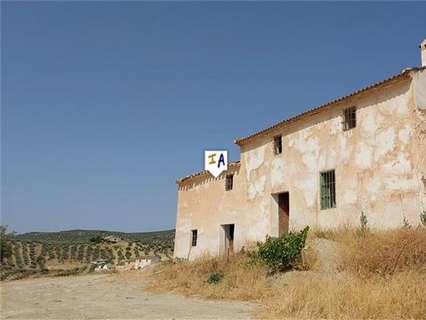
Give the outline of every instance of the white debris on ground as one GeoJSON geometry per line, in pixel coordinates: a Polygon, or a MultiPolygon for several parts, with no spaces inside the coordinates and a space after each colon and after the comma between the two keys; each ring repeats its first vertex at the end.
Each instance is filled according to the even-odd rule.
{"type": "Polygon", "coordinates": [[[152,265],[161,261],[161,257],[157,256],[150,256],[128,261],[121,265],[115,265],[109,261],[101,259],[91,263],[95,266],[93,270],[96,272],[113,271],[119,271],[140,270],[152,265]]]}

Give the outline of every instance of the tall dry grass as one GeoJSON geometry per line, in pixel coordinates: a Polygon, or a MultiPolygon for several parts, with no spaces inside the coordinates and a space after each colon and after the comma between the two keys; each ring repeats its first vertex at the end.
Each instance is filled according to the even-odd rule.
{"type": "Polygon", "coordinates": [[[426,229],[404,229],[388,231],[369,231],[360,234],[357,230],[314,231],[308,239],[308,243],[318,237],[332,240],[339,244],[342,257],[338,272],[304,271],[293,271],[280,274],[269,275],[266,268],[261,265],[249,263],[249,256],[245,253],[236,254],[228,261],[218,258],[204,257],[192,262],[184,261],[166,264],[155,271],[151,278],[151,289],[157,291],[174,291],[189,295],[194,295],[218,299],[234,299],[259,302],[262,307],[258,314],[258,318],[287,318],[368,319],[425,319],[426,312],[426,229]],[[213,272],[222,272],[224,277],[218,284],[208,284],[207,279],[213,272]]]}
{"type": "Polygon", "coordinates": [[[248,255],[244,253],[239,253],[230,257],[229,260],[225,259],[206,256],[194,261],[186,261],[172,262],[164,264],[153,273],[149,288],[153,290],[166,291],[175,291],[189,295],[195,294],[209,298],[247,300],[255,300],[267,295],[268,279],[266,267],[250,263],[248,255]],[[209,275],[218,272],[225,274],[223,279],[216,284],[210,284],[207,282],[209,275]]]}
{"type": "Polygon", "coordinates": [[[371,277],[367,280],[348,274],[338,276],[331,274],[307,273],[295,283],[277,288],[272,297],[262,300],[264,311],[259,311],[259,318],[270,318],[274,319],[283,318],[326,319],[424,319],[426,314],[426,277],[425,273],[401,272],[388,279],[378,276],[371,277]]]}
{"type": "Polygon", "coordinates": [[[395,273],[403,271],[413,271],[426,272],[426,228],[402,228],[400,229],[381,231],[372,231],[368,230],[361,232],[358,230],[346,229],[319,231],[314,231],[314,236],[329,239],[338,242],[343,248],[341,253],[342,257],[342,269],[350,271],[362,277],[369,277],[374,275],[389,276],[395,273]]]}

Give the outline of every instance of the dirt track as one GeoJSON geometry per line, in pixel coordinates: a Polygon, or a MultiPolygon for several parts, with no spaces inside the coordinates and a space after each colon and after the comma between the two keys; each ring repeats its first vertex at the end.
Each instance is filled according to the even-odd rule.
{"type": "Polygon", "coordinates": [[[254,306],[246,303],[207,301],[184,297],[172,294],[154,294],[145,292],[142,286],[143,281],[132,276],[112,274],[114,275],[91,275],[66,277],[30,279],[1,283],[1,319],[8,319],[144,319],[252,319],[250,312],[254,310],[254,306]]]}

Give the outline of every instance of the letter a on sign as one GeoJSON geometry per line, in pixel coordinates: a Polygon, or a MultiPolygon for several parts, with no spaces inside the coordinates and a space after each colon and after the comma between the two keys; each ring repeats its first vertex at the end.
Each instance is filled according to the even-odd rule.
{"type": "Polygon", "coordinates": [[[204,168],[205,170],[210,172],[215,178],[219,176],[222,172],[227,170],[228,166],[228,162],[227,151],[225,150],[206,150],[204,153],[204,168]]]}

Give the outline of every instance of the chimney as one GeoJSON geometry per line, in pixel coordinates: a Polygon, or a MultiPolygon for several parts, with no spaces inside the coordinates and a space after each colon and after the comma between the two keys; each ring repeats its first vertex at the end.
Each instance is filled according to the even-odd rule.
{"type": "Polygon", "coordinates": [[[426,67],[426,39],[425,39],[421,42],[420,46],[421,52],[421,61],[422,67],[426,67]]]}

